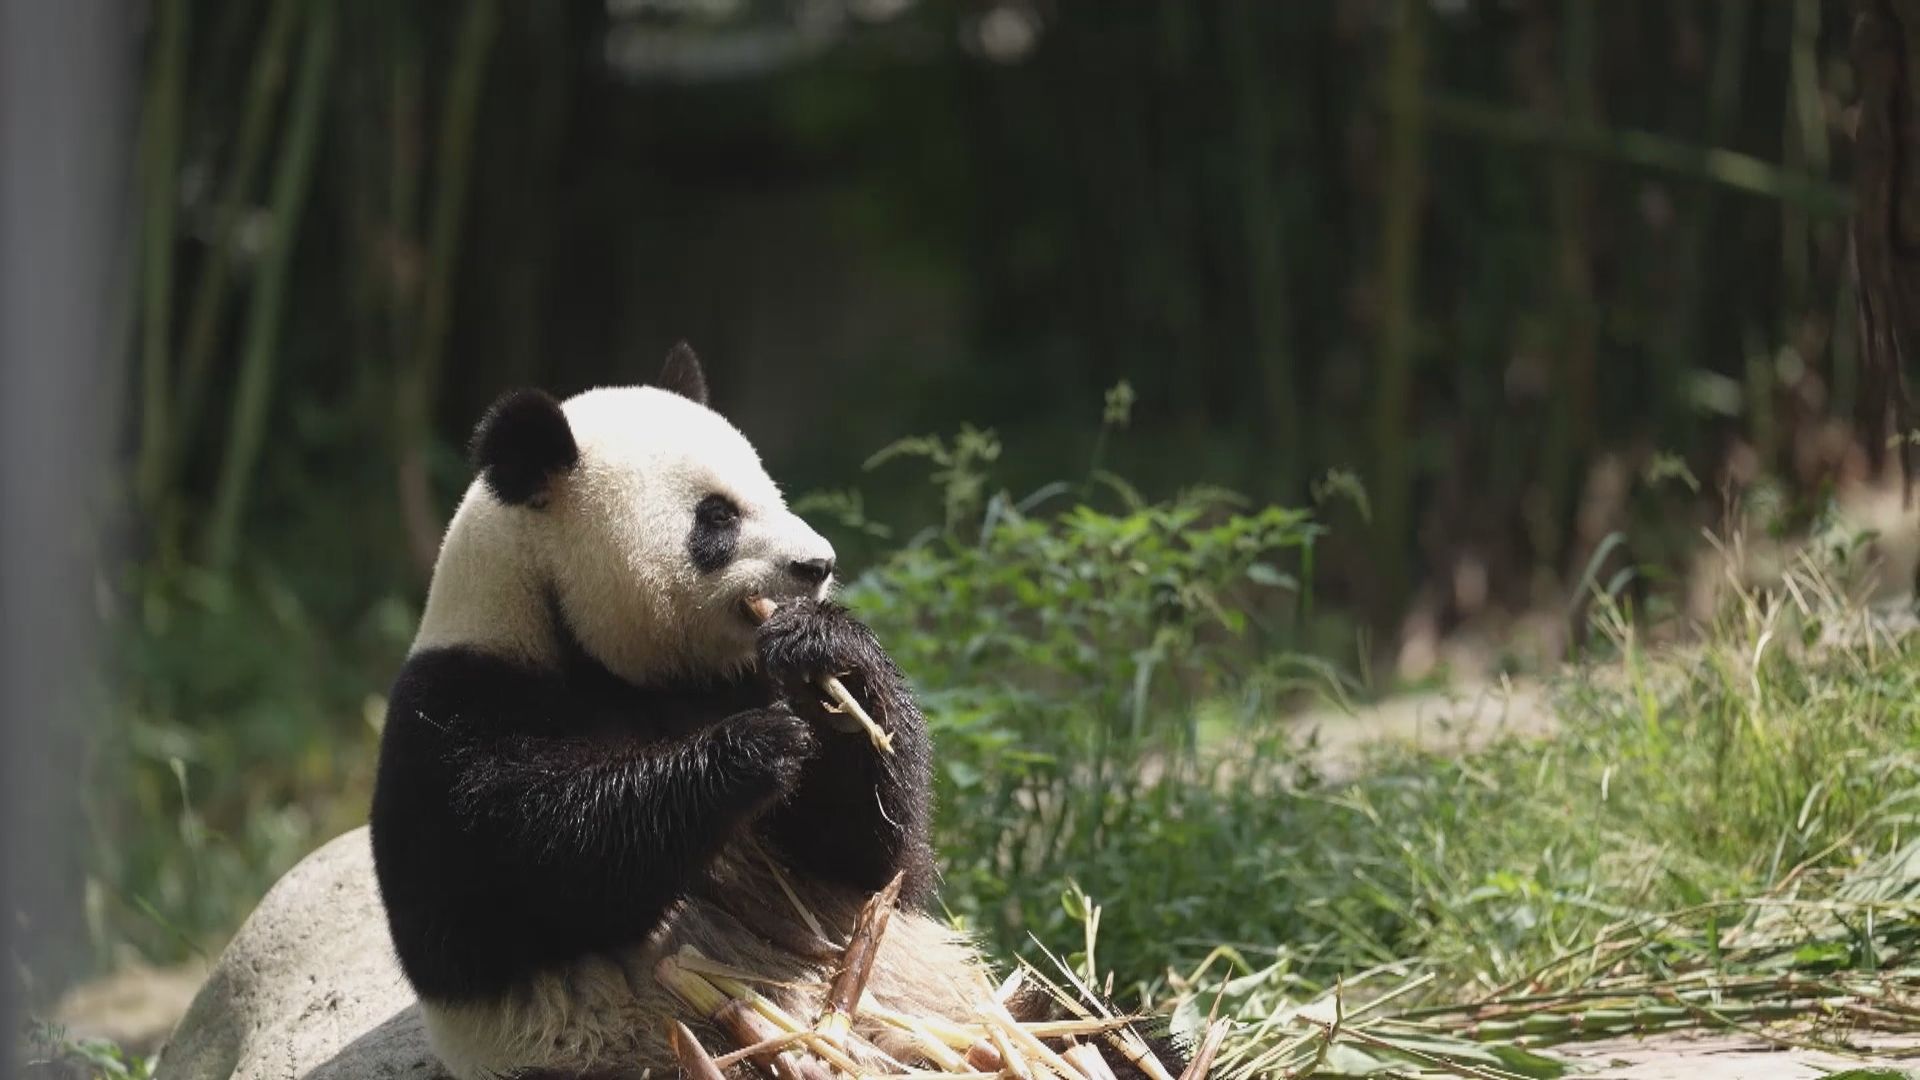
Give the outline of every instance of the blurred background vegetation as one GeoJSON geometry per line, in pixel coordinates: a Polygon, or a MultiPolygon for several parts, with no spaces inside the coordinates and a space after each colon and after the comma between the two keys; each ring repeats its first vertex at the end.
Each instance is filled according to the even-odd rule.
{"type": "MultiPolygon", "coordinates": [[[[1287,808],[1260,787],[1154,784],[1214,731],[1251,731],[1311,688],[1353,696],[1447,675],[1444,642],[1465,634],[1493,642],[1480,674],[1554,663],[1578,642],[1582,599],[1597,585],[1636,616],[1679,606],[1702,528],[1726,524],[1729,505],[1768,507],[1761,529],[1801,528],[1879,468],[1884,377],[1862,360],[1849,248],[1853,4],[1838,0],[969,0],[153,0],[146,8],[134,239],[125,255],[124,348],[117,559],[99,585],[114,652],[82,789],[91,843],[65,867],[88,902],[45,937],[87,946],[27,976],[43,995],[83,968],[177,959],[218,944],[276,875],[321,839],[363,821],[385,689],[410,640],[440,529],[469,477],[460,448],[474,417],[505,387],[643,382],[680,337],[704,355],[718,402],[842,551],[854,603],[927,692],[942,733],[950,905],[1012,946],[1026,930],[1077,941],[1069,879],[1141,900],[1108,934],[1135,974],[1177,961],[1185,940],[1276,941],[1316,895],[1366,947],[1322,957],[1326,972],[1407,946],[1413,914],[1340,915],[1358,878],[1285,840],[1318,821],[1362,862],[1393,843],[1319,800],[1287,808]]],[[[1433,788],[1421,812],[1456,805],[1454,778],[1433,788]]]]}

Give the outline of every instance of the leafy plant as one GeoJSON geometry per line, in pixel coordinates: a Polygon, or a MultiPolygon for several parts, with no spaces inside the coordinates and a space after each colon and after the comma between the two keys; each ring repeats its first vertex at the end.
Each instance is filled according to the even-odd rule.
{"type": "Polygon", "coordinates": [[[44,1022],[29,1024],[25,1042],[30,1066],[58,1067],[62,1076],[80,1075],[95,1080],[151,1080],[156,1059],[129,1053],[111,1040],[92,1038],[74,1038],[61,1028],[44,1022]]]}
{"type": "MultiPolygon", "coordinates": [[[[1274,677],[1273,650],[1311,609],[1312,553],[1321,531],[1306,512],[1274,507],[1248,508],[1232,494],[1201,488],[1155,503],[1093,466],[1087,480],[1117,508],[1064,498],[1076,489],[1058,482],[1019,500],[992,485],[990,467],[1002,451],[994,432],[967,427],[954,437],[905,439],[873,456],[872,466],[913,457],[930,463],[930,481],[943,493],[944,522],[858,578],[844,597],[870,623],[921,690],[940,744],[941,845],[954,912],[1011,948],[1029,931],[1053,938],[1072,932],[1070,914],[1052,902],[1077,877],[1104,885],[1136,868],[1167,884],[1177,879],[1181,851],[1216,817],[1202,780],[1191,797],[1166,776],[1190,778],[1209,718],[1253,740],[1266,704],[1294,684],[1274,677]],[[1141,865],[1148,849],[1171,855],[1156,867],[1141,865]]],[[[1105,938],[1131,970],[1149,970],[1167,958],[1165,926],[1200,898],[1168,896],[1166,905],[1138,904],[1138,923],[1107,927],[1105,938]]],[[[1132,399],[1123,384],[1106,399],[1102,434],[1123,428],[1132,399]]],[[[1283,753],[1270,739],[1261,753],[1283,753]]]]}
{"type": "Polygon", "coordinates": [[[135,606],[117,628],[115,675],[106,698],[109,715],[92,747],[88,793],[92,835],[89,915],[98,954],[110,961],[113,948],[130,944],[153,961],[176,961],[231,930],[275,877],[321,841],[363,820],[373,765],[382,680],[403,652],[415,616],[398,600],[376,600],[348,614],[315,611],[294,582],[263,567],[232,575],[187,570],[135,582],[128,595],[135,606]]]}

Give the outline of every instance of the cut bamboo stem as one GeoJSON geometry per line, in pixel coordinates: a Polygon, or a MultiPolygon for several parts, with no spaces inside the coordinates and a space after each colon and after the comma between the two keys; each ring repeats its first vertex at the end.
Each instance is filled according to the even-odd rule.
{"type": "MultiPolygon", "coordinates": [[[[987,1032],[990,1043],[999,1056],[1001,1069],[1018,1080],[1035,1080],[1032,1070],[1004,1033],[997,1026],[989,1026],[987,1032]]],[[[973,1060],[973,1054],[969,1052],[969,1061],[973,1060]]]]}
{"type": "Polygon", "coordinates": [[[886,930],[904,880],[904,874],[896,874],[884,888],[870,897],[859,913],[843,954],[842,963],[831,984],[817,1030],[838,1047],[845,1049],[852,1022],[876,961],[881,940],[886,930]]]}
{"type": "MultiPolygon", "coordinates": [[[[1063,977],[1101,1013],[1098,1017],[1084,1004],[1068,993],[1026,960],[1021,961],[1022,967],[1045,987],[1061,1006],[1082,1020],[1116,1019],[1095,993],[1069,968],[1056,957],[1052,957],[1063,977]]],[[[1129,1022],[1101,1035],[1105,1040],[1151,1080],[1174,1080],[1173,1076],[1158,1059],[1145,1041],[1133,1028],[1129,1022]]]]}
{"type": "Polygon", "coordinates": [[[871,717],[837,677],[829,675],[822,678],[820,686],[840,711],[853,717],[866,731],[876,750],[890,755],[893,751],[891,735],[871,717]]]}
{"type": "MultiPolygon", "coordinates": [[[[741,981],[721,975],[710,975],[711,985],[715,990],[736,1000],[780,1031],[799,1033],[807,1049],[834,1067],[856,1077],[870,1071],[861,1067],[846,1050],[841,1049],[795,1018],[780,1006],[741,981]]],[[[684,947],[681,955],[696,961],[704,958],[690,947],[684,947]]]]}
{"type": "Polygon", "coordinates": [[[760,1042],[727,1053],[712,1059],[714,1064],[723,1070],[749,1059],[769,1052],[783,1050],[805,1039],[804,1033],[792,1032],[781,1032],[776,1035],[760,1042]]]}
{"type": "Polygon", "coordinates": [[[982,1036],[978,1031],[942,1017],[932,1016],[912,1016],[890,1008],[878,1002],[868,995],[861,1002],[861,1012],[884,1023],[906,1030],[920,1029],[934,1036],[950,1048],[964,1051],[982,1036]]]}
{"type": "Polygon", "coordinates": [[[912,1036],[914,1045],[918,1051],[940,1068],[950,1073],[971,1071],[966,1057],[956,1051],[923,1025],[910,1022],[904,1029],[912,1036]]]}
{"type": "MultiPolygon", "coordinates": [[[[756,1011],[758,994],[749,990],[750,997],[718,984],[716,980],[689,969],[676,955],[662,958],[656,968],[657,979],[685,1003],[729,1035],[738,1047],[747,1048],[772,1043],[789,1032],[756,1011]]],[[[828,1080],[830,1073],[818,1064],[777,1049],[766,1049],[748,1058],[762,1074],[778,1080],[828,1080]]]]}
{"type": "Polygon", "coordinates": [[[1078,1043],[1062,1052],[1062,1057],[1079,1071],[1088,1080],[1118,1080],[1095,1045],[1088,1043],[1078,1043]]]}
{"type": "Polygon", "coordinates": [[[999,1002],[989,1000],[976,1003],[976,1009],[989,1026],[990,1033],[997,1033],[1003,1038],[996,1044],[1006,1048],[1011,1048],[1015,1054],[1037,1062],[1062,1080],[1077,1080],[1078,1071],[1016,1020],[999,1002]]]}
{"type": "Polygon", "coordinates": [[[815,915],[800,898],[776,860],[763,849],[756,846],[756,852],[774,879],[776,884],[807,928],[822,943],[830,946],[832,942],[815,915]]]}
{"type": "MultiPolygon", "coordinates": [[[[861,1006],[863,1013],[877,1020],[913,1034],[919,1042],[931,1041],[939,1043],[948,1051],[958,1051],[964,1054],[962,1068],[974,1068],[997,1073],[1001,1068],[999,1053],[987,1040],[984,1026],[968,1026],[935,1016],[917,1017],[904,1014],[875,1002],[871,997],[864,997],[861,1006]]],[[[927,1055],[939,1061],[943,1056],[936,1051],[927,1055]]],[[[1044,1037],[1051,1037],[1045,1032],[1039,1032],[1044,1037]]]]}
{"type": "Polygon", "coordinates": [[[1011,1001],[1020,990],[1024,980],[1024,971],[1016,967],[1013,972],[1005,979],[995,992],[994,998],[999,1004],[1004,1005],[1011,1001]]]}
{"type": "MultiPolygon", "coordinates": [[[[817,684],[828,699],[833,711],[850,716],[865,730],[876,750],[890,755],[893,751],[891,735],[872,717],[836,676],[824,675],[817,684]]],[[[764,623],[777,608],[777,603],[765,597],[753,597],[747,603],[747,609],[758,622],[764,623]]]]}
{"type": "Polygon", "coordinates": [[[682,1022],[673,1020],[669,1029],[669,1041],[675,1057],[686,1076],[694,1080],[726,1080],[721,1066],[708,1053],[691,1030],[682,1022]]]}
{"type": "Polygon", "coordinates": [[[1039,1038],[1087,1037],[1101,1035],[1131,1027],[1139,1018],[1135,1016],[1121,1016],[1104,1019],[1029,1022],[1023,1025],[1027,1031],[1039,1038]]]}

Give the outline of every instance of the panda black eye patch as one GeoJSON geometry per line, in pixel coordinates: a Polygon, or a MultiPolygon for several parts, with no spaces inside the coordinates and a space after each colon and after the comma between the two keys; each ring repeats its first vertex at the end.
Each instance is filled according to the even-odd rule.
{"type": "Polygon", "coordinates": [[[737,505],[725,496],[716,493],[705,496],[695,507],[693,526],[688,537],[689,558],[700,573],[711,573],[728,565],[734,558],[738,543],[741,514],[737,505]]]}

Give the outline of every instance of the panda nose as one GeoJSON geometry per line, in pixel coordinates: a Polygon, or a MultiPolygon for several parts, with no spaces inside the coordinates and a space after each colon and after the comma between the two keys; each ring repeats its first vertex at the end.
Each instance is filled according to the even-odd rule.
{"type": "Polygon", "coordinates": [[[803,583],[812,586],[816,586],[826,581],[833,572],[836,561],[831,557],[817,558],[790,561],[789,567],[790,572],[803,583]]]}

